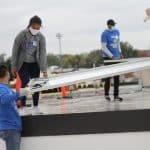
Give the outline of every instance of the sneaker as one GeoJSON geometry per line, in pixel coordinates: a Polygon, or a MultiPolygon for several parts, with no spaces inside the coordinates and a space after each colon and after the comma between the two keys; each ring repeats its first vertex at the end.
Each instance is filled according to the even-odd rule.
{"type": "Polygon", "coordinates": [[[34,106],[32,109],[32,115],[39,115],[43,114],[40,110],[38,106],[34,106]]]}
{"type": "Polygon", "coordinates": [[[32,115],[31,111],[26,107],[22,107],[18,109],[19,115],[22,116],[27,116],[32,115]]]}
{"type": "Polygon", "coordinates": [[[111,101],[111,100],[110,96],[105,96],[105,98],[107,101],[111,101]]]}
{"type": "Polygon", "coordinates": [[[122,102],[123,100],[124,99],[118,96],[115,96],[114,99],[114,101],[118,101],[122,102]]]}

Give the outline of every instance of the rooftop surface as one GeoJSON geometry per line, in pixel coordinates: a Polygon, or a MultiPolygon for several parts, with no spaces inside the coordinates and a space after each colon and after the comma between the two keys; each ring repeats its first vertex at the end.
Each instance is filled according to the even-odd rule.
{"type": "MultiPolygon", "coordinates": [[[[119,102],[113,101],[109,102],[104,99],[103,93],[103,89],[98,89],[96,90],[90,89],[83,91],[78,91],[77,93],[73,93],[73,98],[68,98],[64,99],[62,98],[58,98],[58,96],[54,95],[53,96],[47,95],[42,95],[41,98],[39,106],[40,110],[45,114],[65,114],[80,113],[97,112],[114,111],[133,110],[150,109],[150,88],[145,88],[141,90],[138,86],[128,86],[124,87],[121,87],[120,94],[121,92],[120,96],[124,98],[124,102],[119,102]]],[[[31,100],[27,102],[31,103],[31,100]]],[[[112,99],[114,98],[111,95],[112,99]]]]}

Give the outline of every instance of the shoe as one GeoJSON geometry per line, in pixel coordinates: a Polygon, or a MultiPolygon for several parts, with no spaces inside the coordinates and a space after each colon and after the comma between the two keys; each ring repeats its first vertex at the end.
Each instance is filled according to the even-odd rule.
{"type": "Polygon", "coordinates": [[[114,99],[114,101],[118,101],[122,102],[123,100],[124,99],[118,96],[115,96],[114,99]]]}
{"type": "Polygon", "coordinates": [[[110,96],[105,96],[105,98],[107,101],[111,101],[111,100],[110,96]]]}
{"type": "Polygon", "coordinates": [[[18,112],[20,116],[27,116],[32,115],[31,111],[26,107],[22,107],[18,109],[18,112]]]}
{"type": "Polygon", "coordinates": [[[32,115],[39,115],[43,114],[40,110],[38,106],[34,106],[32,109],[32,115]]]}

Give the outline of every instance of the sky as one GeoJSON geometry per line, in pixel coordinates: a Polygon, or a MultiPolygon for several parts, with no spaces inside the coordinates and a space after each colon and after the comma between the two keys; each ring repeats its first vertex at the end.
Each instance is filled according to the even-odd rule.
{"type": "Polygon", "coordinates": [[[27,0],[0,0],[0,17],[1,21],[0,30],[0,53],[5,53],[9,56],[11,55],[12,47],[15,36],[22,30],[26,28],[28,24],[29,20],[32,16],[37,15],[41,17],[43,24],[41,31],[46,37],[47,45],[47,53],[59,54],[58,40],[56,37],[56,33],[60,33],[63,35],[62,40],[62,54],[68,54],[85,53],[95,49],[101,48],[100,39],[100,35],[106,28],[106,21],[111,18],[117,22],[117,27],[121,33],[121,41],[127,41],[132,44],[134,48],[141,49],[150,49],[150,22],[144,23],[145,11],[146,8],[150,7],[150,0],[90,0],[39,0],[35,1],[27,0]]]}

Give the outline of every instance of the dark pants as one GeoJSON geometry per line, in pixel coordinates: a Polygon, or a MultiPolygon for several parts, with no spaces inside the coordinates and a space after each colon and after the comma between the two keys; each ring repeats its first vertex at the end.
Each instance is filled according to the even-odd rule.
{"type": "Polygon", "coordinates": [[[0,131],[0,138],[4,140],[6,144],[6,150],[20,150],[21,136],[20,132],[13,130],[3,130],[5,131],[0,131]]]}
{"type": "MultiPolygon", "coordinates": [[[[119,96],[119,87],[120,81],[119,80],[119,76],[114,76],[114,97],[119,96]]],[[[105,93],[105,96],[109,96],[109,92],[111,83],[111,78],[106,78],[104,79],[105,81],[104,89],[105,93]]],[[[109,62],[110,63],[104,63],[105,66],[115,64],[117,63],[113,63],[109,62]]],[[[109,58],[105,58],[104,60],[111,60],[109,58]]]]}
{"type": "MultiPolygon", "coordinates": [[[[37,63],[27,63],[25,61],[19,71],[19,75],[22,82],[22,88],[26,87],[29,82],[30,79],[34,78],[38,78],[40,75],[40,71],[39,67],[37,63]]],[[[32,95],[33,99],[33,104],[34,106],[38,106],[39,98],[39,93],[37,93],[39,92],[35,93],[32,95]]],[[[22,106],[26,106],[26,97],[22,97],[21,99],[22,103],[22,106]]]]}

